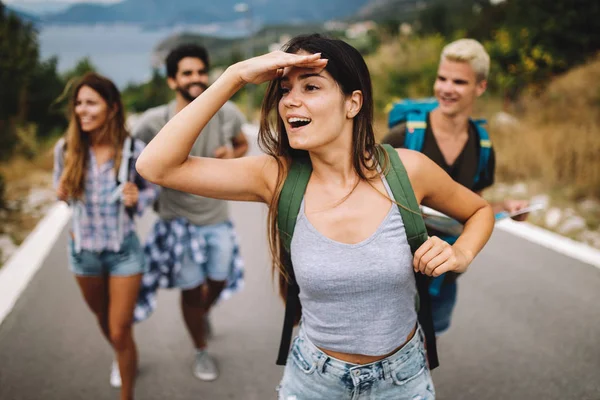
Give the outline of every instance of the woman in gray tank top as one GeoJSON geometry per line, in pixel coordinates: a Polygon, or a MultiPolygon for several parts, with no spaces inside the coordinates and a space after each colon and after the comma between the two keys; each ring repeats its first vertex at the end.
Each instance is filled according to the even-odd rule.
{"type": "Polygon", "coordinates": [[[276,273],[285,274],[278,257],[279,236],[276,221],[281,189],[292,160],[299,157],[309,158],[313,168],[304,196],[291,246],[291,258],[300,292],[302,322],[299,334],[294,340],[279,388],[279,399],[313,400],[322,399],[434,399],[435,393],[426,359],[422,333],[414,311],[415,280],[413,270],[431,276],[450,271],[464,272],[489,238],[494,223],[490,206],[477,195],[456,183],[434,163],[419,153],[403,149],[396,150],[405,167],[418,202],[465,222],[464,232],[452,247],[434,236],[430,238],[412,255],[408,246],[404,225],[396,204],[380,172],[388,167],[377,162],[381,147],[376,144],[372,126],[373,114],[372,88],[368,69],[359,51],[342,41],[311,35],[294,38],[281,50],[231,65],[213,85],[169,122],[149,144],[136,164],[142,176],[160,185],[204,196],[224,199],[265,202],[269,207],[269,235],[276,273]],[[221,106],[246,83],[261,83],[270,81],[264,101],[259,140],[266,155],[230,160],[188,157],[190,149],[204,126],[221,106]]]}

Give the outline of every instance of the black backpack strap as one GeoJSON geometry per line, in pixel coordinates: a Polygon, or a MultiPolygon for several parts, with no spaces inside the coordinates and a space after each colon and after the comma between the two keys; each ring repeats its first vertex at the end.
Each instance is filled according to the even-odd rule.
{"type": "MultiPolygon", "coordinates": [[[[277,365],[286,365],[286,362],[291,344],[294,326],[299,312],[300,312],[299,287],[296,282],[294,277],[290,274],[287,288],[285,305],[284,322],[281,336],[280,345],[276,362],[277,365]]],[[[281,259],[285,266],[289,274],[293,272],[290,253],[283,249],[281,251],[281,259]]]]}
{"type": "Polygon", "coordinates": [[[285,365],[290,348],[294,324],[300,311],[299,288],[295,280],[291,257],[291,243],[296,221],[302,201],[312,170],[309,160],[293,160],[283,186],[278,205],[278,226],[280,237],[280,259],[286,269],[288,276],[288,283],[286,296],[284,322],[276,365],[285,365]]]}
{"type": "Polygon", "coordinates": [[[485,127],[487,120],[480,119],[476,120],[472,120],[477,130],[478,135],[479,139],[479,157],[477,175],[476,173],[474,185],[476,185],[481,179],[490,178],[486,176],[489,172],[489,166],[488,166],[491,155],[492,149],[492,144],[488,133],[485,127]]]}
{"type": "MultiPolygon", "coordinates": [[[[129,149],[123,148],[122,155],[127,155],[126,159],[122,158],[121,163],[125,162],[127,165],[127,176],[129,177],[133,168],[134,164],[134,158],[135,142],[137,139],[129,135],[129,149]]],[[[125,210],[128,216],[132,219],[135,217],[136,207],[132,206],[133,207],[126,207],[125,210]]],[[[119,173],[117,170],[116,177],[116,183],[117,187],[124,183],[120,181],[119,173]]]]}
{"type": "MultiPolygon", "coordinates": [[[[408,241],[413,254],[427,240],[428,236],[421,212],[405,168],[400,159],[397,152],[392,146],[385,144],[383,146],[388,155],[391,165],[386,174],[386,179],[396,201],[400,204],[399,208],[405,228],[408,241]]],[[[418,297],[415,302],[417,307],[418,319],[424,333],[427,347],[427,356],[430,369],[436,368],[439,364],[433,320],[429,290],[430,277],[420,273],[415,273],[418,297]]]]}

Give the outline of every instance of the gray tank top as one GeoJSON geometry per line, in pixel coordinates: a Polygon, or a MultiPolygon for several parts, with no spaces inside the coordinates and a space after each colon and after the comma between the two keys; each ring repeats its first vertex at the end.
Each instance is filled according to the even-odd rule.
{"type": "MultiPolygon", "coordinates": [[[[300,290],[299,296],[302,306],[302,325],[309,339],[317,346],[327,350],[355,354],[378,356],[387,354],[403,344],[416,324],[417,318],[415,307],[416,286],[412,265],[413,258],[407,239],[401,215],[396,204],[392,204],[389,212],[374,234],[360,243],[346,244],[332,240],[319,233],[306,217],[303,200],[290,246],[294,271],[300,290]]],[[[382,180],[390,198],[394,198],[387,182],[382,180]]]]}

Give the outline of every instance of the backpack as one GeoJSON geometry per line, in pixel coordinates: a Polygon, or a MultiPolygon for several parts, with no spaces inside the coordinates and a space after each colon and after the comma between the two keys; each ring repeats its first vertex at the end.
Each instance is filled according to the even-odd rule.
{"type": "MultiPolygon", "coordinates": [[[[404,146],[405,148],[421,152],[423,147],[427,122],[427,114],[438,107],[438,101],[434,98],[427,98],[414,100],[407,99],[394,103],[391,107],[388,118],[388,127],[391,128],[400,123],[406,123],[406,130],[404,146]]],[[[478,133],[480,149],[478,167],[474,183],[477,184],[487,173],[492,145],[487,131],[484,126],[487,122],[481,118],[476,120],[469,120],[475,124],[478,133]]]]}
{"type": "MultiPolygon", "coordinates": [[[[291,342],[293,327],[299,322],[301,314],[301,307],[299,299],[299,288],[295,280],[290,251],[291,243],[297,217],[312,170],[309,158],[293,159],[282,189],[278,205],[278,227],[280,234],[280,259],[287,273],[287,279],[280,275],[280,283],[285,301],[285,315],[280,345],[276,365],[285,365],[291,342]]],[[[395,149],[389,145],[381,145],[387,153],[390,160],[390,167],[385,176],[388,183],[397,202],[408,208],[399,207],[404,224],[408,241],[412,254],[427,240],[428,236],[419,207],[405,169],[395,149]]],[[[415,303],[419,322],[424,332],[427,346],[427,355],[430,369],[436,368],[439,364],[438,360],[429,293],[429,277],[420,273],[415,273],[417,292],[415,303]]],[[[383,158],[379,161],[383,165],[383,158]]]]}
{"type": "MultiPolygon", "coordinates": [[[[406,128],[404,146],[405,148],[421,152],[424,144],[425,134],[427,126],[427,114],[439,106],[436,98],[426,98],[413,100],[407,99],[394,103],[391,107],[388,118],[388,127],[391,128],[401,123],[406,123],[406,128]]],[[[488,133],[484,127],[486,121],[482,119],[472,120],[477,130],[480,148],[478,166],[473,185],[476,185],[488,172],[488,165],[491,154],[492,145],[488,133]]],[[[445,278],[444,274],[433,279],[430,286],[430,294],[434,296],[438,296],[445,278]]],[[[457,239],[455,236],[444,235],[439,237],[450,244],[454,244],[457,239]]]]}

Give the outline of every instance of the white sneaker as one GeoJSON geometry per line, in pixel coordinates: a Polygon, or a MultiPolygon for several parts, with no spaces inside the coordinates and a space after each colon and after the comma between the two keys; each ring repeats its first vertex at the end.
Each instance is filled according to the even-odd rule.
{"type": "Polygon", "coordinates": [[[117,361],[115,359],[112,364],[111,368],[110,379],[110,385],[114,388],[121,388],[122,382],[118,365],[117,361]]]}
{"type": "Polygon", "coordinates": [[[193,368],[193,372],[194,376],[201,380],[206,381],[215,381],[218,377],[218,370],[214,359],[208,354],[206,350],[197,350],[196,354],[193,368]]]}

